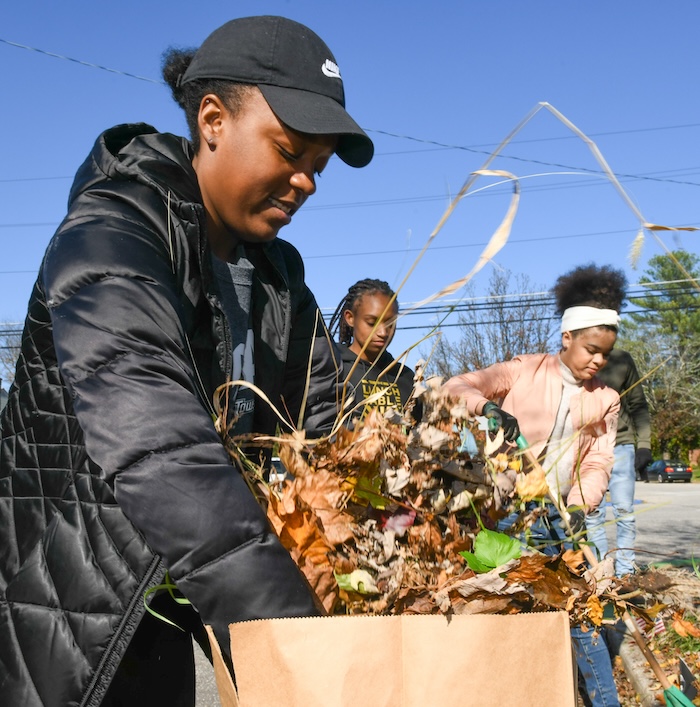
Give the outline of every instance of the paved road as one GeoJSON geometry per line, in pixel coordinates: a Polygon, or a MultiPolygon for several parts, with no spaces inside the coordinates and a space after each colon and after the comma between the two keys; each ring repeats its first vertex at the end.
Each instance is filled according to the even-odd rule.
{"type": "Polygon", "coordinates": [[[196,707],[221,707],[215,683],[213,671],[212,667],[197,644],[195,642],[196,685],[197,683],[196,698],[196,707]]]}
{"type": "MultiPolygon", "coordinates": [[[[637,552],[637,562],[642,565],[657,561],[674,560],[687,560],[693,555],[700,560],[700,483],[690,483],[677,482],[661,484],[653,481],[649,483],[637,482],[635,490],[636,499],[635,508],[637,524],[637,537],[635,545],[637,552]]],[[[610,522],[608,526],[609,547],[614,547],[614,526],[612,512],[609,508],[606,516],[610,522]]]]}
{"type": "MultiPolygon", "coordinates": [[[[635,508],[637,520],[637,562],[643,564],[657,561],[676,560],[688,560],[693,554],[700,560],[700,483],[687,484],[678,482],[662,484],[653,482],[647,483],[637,482],[635,508]]],[[[197,671],[197,707],[220,707],[211,666],[195,644],[197,671]]],[[[615,547],[612,510],[607,509],[609,548],[615,547]]]]}

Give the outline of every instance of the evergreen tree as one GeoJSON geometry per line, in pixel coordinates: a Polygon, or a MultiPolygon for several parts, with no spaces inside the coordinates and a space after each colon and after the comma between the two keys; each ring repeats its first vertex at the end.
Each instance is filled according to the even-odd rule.
{"type": "Polygon", "coordinates": [[[649,405],[652,422],[652,446],[655,456],[669,456],[687,460],[689,450],[700,448],[700,283],[700,257],[683,250],[676,250],[668,254],[654,256],[640,279],[646,290],[644,296],[629,298],[635,310],[628,315],[617,345],[631,352],[642,376],[646,376],[643,384],[649,405]]]}
{"type": "Polygon", "coordinates": [[[686,341],[700,335],[700,259],[695,255],[683,250],[676,250],[668,254],[658,255],[651,258],[648,266],[640,280],[640,284],[646,285],[648,293],[640,297],[630,298],[631,305],[642,309],[630,315],[636,325],[642,327],[644,332],[652,332],[686,341]]]}

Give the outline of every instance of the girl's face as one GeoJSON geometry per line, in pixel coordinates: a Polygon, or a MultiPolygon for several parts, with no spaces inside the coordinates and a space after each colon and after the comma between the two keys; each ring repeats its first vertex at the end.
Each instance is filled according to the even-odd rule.
{"type": "Polygon", "coordinates": [[[202,146],[193,161],[207,215],[208,236],[215,254],[227,260],[239,242],[264,242],[273,240],[281,228],[289,223],[296,212],[316,189],[315,178],[325,167],[335,150],[338,137],[330,135],[309,135],[295,132],[279,121],[259,91],[255,89],[245,94],[244,104],[234,117],[214,93],[204,97],[200,108],[199,125],[202,146]]]}
{"type": "Polygon", "coordinates": [[[617,335],[615,331],[601,327],[591,327],[578,331],[575,336],[572,332],[563,332],[562,337],[562,350],[560,354],[561,359],[578,380],[589,380],[601,369],[606,365],[610,353],[614,346],[617,335]]]}
{"type": "Polygon", "coordinates": [[[387,309],[391,297],[381,293],[373,293],[363,295],[352,311],[346,309],[343,313],[346,323],[353,328],[353,341],[349,349],[359,355],[365,343],[370,340],[361,357],[365,360],[373,362],[390,343],[394,336],[398,311],[396,300],[388,310],[387,309]],[[382,321],[378,321],[383,316],[382,321]]]}

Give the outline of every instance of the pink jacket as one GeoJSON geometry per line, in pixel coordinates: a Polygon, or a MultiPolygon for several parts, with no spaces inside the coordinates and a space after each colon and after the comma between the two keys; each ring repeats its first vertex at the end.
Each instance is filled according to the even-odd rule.
{"type": "MultiPolygon", "coordinates": [[[[553,429],[562,391],[562,379],[558,356],[549,354],[521,355],[507,362],[495,364],[485,369],[456,376],[447,381],[444,387],[452,396],[463,398],[472,414],[489,400],[496,402],[504,410],[517,418],[521,432],[537,457],[542,453],[553,429]]],[[[618,413],[620,406],[619,394],[596,377],[583,383],[580,393],[571,397],[570,412],[574,430],[578,433],[574,445],[574,458],[576,462],[572,471],[572,488],[566,500],[567,505],[585,506],[590,511],[598,506],[605,494],[613,465],[618,413]]]]}

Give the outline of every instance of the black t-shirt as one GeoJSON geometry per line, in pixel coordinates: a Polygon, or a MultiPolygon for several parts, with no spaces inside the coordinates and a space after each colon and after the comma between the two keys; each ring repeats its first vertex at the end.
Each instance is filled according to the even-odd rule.
{"type": "MultiPolygon", "coordinates": [[[[414,383],[414,372],[394,359],[388,352],[384,352],[379,358],[372,363],[359,359],[346,345],[340,344],[343,367],[343,380],[348,379],[346,396],[356,404],[381,391],[381,397],[364,407],[360,406],[354,414],[354,418],[363,418],[371,408],[376,408],[380,413],[392,408],[402,411],[408,402],[414,383]],[[356,361],[358,362],[349,378],[347,378],[356,361]]],[[[412,416],[416,421],[420,420],[422,409],[420,401],[416,401],[412,410],[412,416]]]]}

